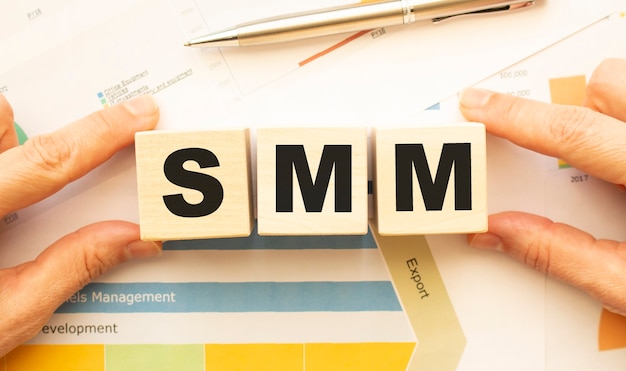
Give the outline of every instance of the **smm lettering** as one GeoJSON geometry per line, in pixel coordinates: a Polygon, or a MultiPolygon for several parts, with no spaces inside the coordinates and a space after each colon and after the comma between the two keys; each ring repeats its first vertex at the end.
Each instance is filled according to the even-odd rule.
{"type": "MultiPolygon", "coordinates": [[[[276,212],[293,212],[293,175],[295,171],[306,211],[310,213],[321,212],[323,207],[333,171],[335,183],[335,212],[350,212],[352,208],[351,145],[325,145],[315,179],[313,179],[303,145],[276,145],[276,212]]],[[[396,211],[413,211],[413,173],[415,172],[426,209],[431,211],[442,210],[450,178],[454,169],[455,210],[472,210],[471,183],[471,143],[445,143],[442,148],[440,160],[433,180],[425,153],[423,144],[396,144],[396,211]]],[[[198,148],[188,148],[175,151],[167,157],[163,166],[165,177],[173,184],[201,192],[204,197],[202,202],[195,204],[188,203],[181,194],[163,195],[163,200],[168,210],[174,214],[183,217],[199,217],[213,214],[220,206],[224,197],[224,190],[219,180],[212,176],[187,170],[183,166],[186,161],[194,161],[202,168],[219,166],[219,160],[210,150],[198,148]]]]}

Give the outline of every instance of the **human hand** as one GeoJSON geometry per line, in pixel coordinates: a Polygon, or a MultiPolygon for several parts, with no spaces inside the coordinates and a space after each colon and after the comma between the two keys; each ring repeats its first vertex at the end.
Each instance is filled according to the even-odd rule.
{"type": "MultiPolygon", "coordinates": [[[[0,168],[2,172],[0,179],[0,216],[13,212],[46,198],[107,160],[116,152],[132,143],[136,131],[152,129],[158,121],[159,111],[153,99],[146,96],[92,114],[51,134],[32,137],[23,146],[17,146],[17,138],[13,123],[13,112],[5,98],[0,94],[0,168]]],[[[108,270],[129,259],[159,255],[162,247],[159,243],[141,241],[137,224],[121,221],[108,221],[89,225],[60,239],[42,252],[35,260],[13,267],[0,270],[0,357],[38,333],[56,309],[73,294],[89,282],[108,270]]]]}
{"type": "MultiPolygon", "coordinates": [[[[534,151],[563,159],[569,164],[593,176],[623,187],[626,183],[626,79],[626,60],[612,59],[600,64],[589,80],[584,107],[554,105],[472,88],[465,90],[460,96],[460,110],[467,120],[485,123],[488,132],[534,151]]],[[[626,316],[626,242],[600,240],[574,227],[554,222],[544,217],[517,212],[506,212],[489,216],[489,232],[467,236],[469,245],[478,248],[500,250],[536,269],[583,290],[601,302],[605,308],[626,316]]]]}

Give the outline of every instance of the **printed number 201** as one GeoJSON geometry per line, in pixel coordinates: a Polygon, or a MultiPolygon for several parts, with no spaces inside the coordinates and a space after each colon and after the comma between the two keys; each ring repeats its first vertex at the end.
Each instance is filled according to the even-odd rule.
{"type": "Polygon", "coordinates": [[[588,180],[589,179],[589,175],[585,174],[583,175],[581,175],[571,176],[571,183],[575,183],[584,182],[588,180]]]}

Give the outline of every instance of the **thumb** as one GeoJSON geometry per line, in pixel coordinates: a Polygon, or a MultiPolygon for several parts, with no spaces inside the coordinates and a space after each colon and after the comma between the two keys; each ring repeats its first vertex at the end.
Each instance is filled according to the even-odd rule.
{"type": "Polygon", "coordinates": [[[10,148],[14,147],[18,145],[18,140],[16,131],[14,125],[13,121],[14,117],[12,108],[4,96],[0,93],[0,153],[10,148]]]}
{"type": "Polygon", "coordinates": [[[33,261],[11,268],[0,271],[0,312],[4,314],[0,321],[0,333],[9,335],[0,341],[0,354],[4,353],[35,335],[60,305],[89,282],[112,268],[130,259],[158,255],[161,251],[161,243],[139,241],[139,227],[133,223],[118,221],[111,221],[93,224],[80,229],[55,242],[33,261]]]}
{"type": "Polygon", "coordinates": [[[594,71],[587,84],[586,95],[584,102],[585,106],[602,113],[626,122],[626,110],[623,109],[626,105],[626,94],[624,94],[626,83],[626,59],[611,58],[603,61],[594,71]]]}
{"type": "Polygon", "coordinates": [[[553,222],[547,218],[519,212],[507,212],[489,216],[489,232],[468,236],[469,245],[476,248],[500,250],[531,267],[537,270],[581,289],[602,302],[605,307],[621,314],[626,314],[626,298],[623,294],[626,289],[626,244],[607,240],[599,240],[587,233],[567,225],[553,222]]]}

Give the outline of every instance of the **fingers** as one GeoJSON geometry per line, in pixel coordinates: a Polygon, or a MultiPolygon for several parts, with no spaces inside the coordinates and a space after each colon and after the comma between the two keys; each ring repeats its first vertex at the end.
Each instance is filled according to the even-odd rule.
{"type": "Polygon", "coordinates": [[[623,144],[623,139],[626,135],[626,124],[619,120],[583,107],[548,104],[479,89],[469,88],[460,95],[460,109],[466,119],[484,123],[488,132],[507,139],[521,146],[547,155],[561,158],[570,164],[592,175],[616,184],[626,184],[626,174],[623,170],[626,166],[626,148],[623,144]]]}
{"type": "Polygon", "coordinates": [[[58,240],[42,253],[36,260],[0,272],[0,312],[4,313],[0,321],[0,334],[10,334],[11,338],[0,339],[0,356],[36,334],[60,305],[72,295],[90,281],[116,266],[130,259],[159,255],[161,251],[160,243],[139,241],[139,227],[132,223],[117,221],[94,223],[58,240]]]}
{"type": "Polygon", "coordinates": [[[133,142],[135,132],[152,129],[157,123],[159,115],[158,107],[150,96],[142,96],[117,106],[94,113],[53,133],[30,138],[24,145],[7,150],[0,157],[0,167],[3,175],[0,179],[0,215],[3,215],[39,201],[62,188],[70,182],[82,176],[111,157],[114,153],[133,142]]]}
{"type": "MultiPolygon", "coordinates": [[[[159,243],[139,241],[139,227],[133,223],[119,222],[105,222],[88,226],[59,240],[43,252],[36,260],[17,267],[0,271],[0,312],[4,314],[0,320],[0,333],[9,335],[0,339],[0,355],[4,353],[35,335],[57,307],[89,281],[128,259],[160,254],[161,247],[159,243]]],[[[159,111],[151,97],[141,97],[120,105],[92,114],[53,133],[32,138],[22,146],[9,149],[0,155],[0,166],[3,176],[0,180],[0,216],[38,201],[55,192],[73,180],[80,177],[109,158],[118,150],[132,143],[136,131],[152,129],[158,121],[159,111]]]]}
{"type": "Polygon", "coordinates": [[[12,109],[10,105],[4,96],[0,93],[0,153],[10,148],[14,147],[18,145],[18,140],[16,131],[14,125],[14,118],[12,109]]]}
{"type": "Polygon", "coordinates": [[[587,86],[586,98],[584,104],[587,107],[615,118],[626,122],[626,60],[622,59],[609,59],[602,62],[596,69],[589,80],[587,86]]]}
{"type": "Polygon", "coordinates": [[[570,226],[553,222],[546,218],[523,213],[509,212],[489,216],[489,233],[468,236],[469,245],[476,248],[500,250],[531,267],[558,279],[582,289],[603,303],[607,308],[620,313],[626,313],[626,298],[623,294],[626,289],[626,243],[604,240],[597,240],[590,235],[570,226]]]}

